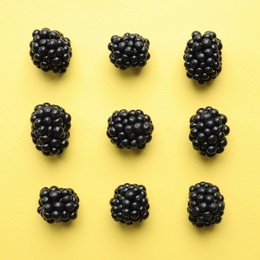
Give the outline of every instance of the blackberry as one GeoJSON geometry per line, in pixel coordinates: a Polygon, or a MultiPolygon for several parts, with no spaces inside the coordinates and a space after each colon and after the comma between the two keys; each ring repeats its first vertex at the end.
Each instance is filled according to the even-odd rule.
{"type": "Polygon", "coordinates": [[[68,38],[63,36],[63,34],[56,30],[52,31],[46,27],[41,30],[35,29],[32,34],[33,39],[30,43],[30,51],[29,53],[34,64],[37,68],[41,69],[46,72],[51,70],[55,73],[65,73],[69,65],[72,54],[71,44],[68,38]]]}
{"type": "Polygon", "coordinates": [[[38,202],[39,206],[38,205],[37,211],[42,217],[46,221],[51,224],[55,222],[67,222],[71,220],[75,220],[77,217],[77,211],[79,207],[79,199],[77,195],[72,188],[58,188],[57,186],[53,186],[49,188],[45,187],[41,189],[40,194],[40,198],[38,202]]]}
{"type": "Polygon", "coordinates": [[[198,109],[195,115],[190,118],[190,131],[189,138],[192,143],[194,149],[199,151],[202,155],[210,157],[223,152],[226,145],[227,145],[227,141],[225,136],[229,134],[230,128],[226,125],[227,121],[227,117],[223,114],[221,114],[215,109],[209,106],[207,107],[198,109]]]}
{"type": "Polygon", "coordinates": [[[31,123],[31,134],[32,140],[35,145],[37,150],[42,151],[45,156],[61,154],[68,145],[68,139],[70,135],[69,131],[71,127],[71,116],[61,107],[57,105],[52,105],[48,103],[43,103],[45,104],[40,104],[35,107],[30,119],[31,123]]]}
{"type": "Polygon", "coordinates": [[[108,120],[107,135],[110,139],[112,143],[116,145],[119,148],[126,148],[128,149],[133,148],[142,149],[146,147],[146,143],[151,142],[153,129],[154,129],[150,116],[146,114],[144,114],[142,110],[132,110],[128,111],[124,109],[119,111],[115,111],[112,115],[108,120]]]}
{"type": "Polygon", "coordinates": [[[150,59],[150,55],[148,51],[150,43],[148,39],[144,38],[138,34],[126,33],[122,36],[115,35],[111,37],[111,41],[108,45],[108,48],[111,52],[109,56],[110,61],[118,68],[124,70],[130,67],[138,67],[136,66],[142,67],[146,65],[146,61],[150,59]]]}
{"type": "Polygon", "coordinates": [[[223,46],[220,39],[218,39],[215,33],[211,31],[207,31],[202,36],[201,33],[195,30],[192,34],[192,38],[187,43],[183,57],[185,61],[184,65],[186,69],[187,73],[186,72],[187,77],[191,78],[195,80],[200,84],[204,84],[206,82],[210,82],[218,76],[222,69],[222,53],[221,51],[223,46]]]}
{"type": "Polygon", "coordinates": [[[189,199],[188,206],[187,210],[189,214],[189,221],[195,226],[200,228],[205,227],[209,227],[213,225],[221,222],[224,211],[225,205],[223,196],[220,192],[217,186],[210,183],[205,182],[201,182],[194,185],[189,188],[189,199]]]}
{"type": "Polygon", "coordinates": [[[127,183],[119,186],[115,189],[114,196],[110,201],[111,209],[111,215],[114,220],[125,224],[130,225],[134,223],[138,223],[148,218],[149,214],[149,209],[150,207],[148,201],[146,192],[146,188],[142,185],[132,184],[127,183]]]}

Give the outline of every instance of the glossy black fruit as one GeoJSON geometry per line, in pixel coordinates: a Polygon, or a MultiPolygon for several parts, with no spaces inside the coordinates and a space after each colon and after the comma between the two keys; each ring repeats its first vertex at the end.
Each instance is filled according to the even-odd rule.
{"type": "Polygon", "coordinates": [[[146,188],[142,185],[132,184],[127,183],[119,186],[115,189],[114,196],[110,201],[111,209],[111,215],[114,220],[120,222],[124,224],[130,225],[134,223],[138,223],[148,218],[149,214],[149,209],[150,207],[148,201],[146,192],[146,188]]]}
{"type": "Polygon", "coordinates": [[[111,41],[108,45],[108,48],[111,52],[109,56],[110,61],[118,68],[124,70],[130,67],[138,67],[136,66],[142,67],[146,65],[146,61],[150,59],[150,55],[148,51],[150,43],[148,39],[144,38],[138,34],[126,33],[122,36],[115,35],[111,37],[111,41]]]}
{"type": "Polygon", "coordinates": [[[200,228],[205,227],[209,227],[213,225],[221,222],[224,211],[225,205],[223,196],[220,192],[217,186],[210,183],[205,182],[201,182],[194,185],[189,188],[189,199],[188,206],[187,210],[189,214],[189,221],[195,226],[200,228]]]}
{"type": "Polygon", "coordinates": [[[56,73],[64,73],[68,67],[72,56],[72,52],[70,40],[57,30],[52,31],[46,27],[41,30],[35,29],[32,34],[33,39],[30,43],[30,51],[29,53],[34,64],[37,68],[41,69],[46,72],[50,70],[56,73]]]}
{"type": "Polygon", "coordinates": [[[71,127],[71,116],[61,107],[57,105],[52,105],[48,103],[43,103],[45,104],[40,104],[35,107],[30,119],[31,125],[31,134],[32,140],[35,145],[37,150],[41,151],[45,156],[61,154],[65,148],[67,148],[69,144],[68,139],[70,135],[69,131],[71,127]]]}
{"type": "Polygon", "coordinates": [[[227,121],[227,117],[223,114],[221,114],[215,109],[209,106],[207,107],[198,109],[195,115],[190,118],[190,130],[189,139],[192,143],[194,149],[199,151],[202,155],[210,157],[216,156],[215,155],[223,152],[225,147],[226,147],[227,143],[226,135],[228,135],[231,129],[226,125],[227,121]]]}
{"type": "Polygon", "coordinates": [[[201,33],[195,30],[192,34],[192,38],[187,43],[183,57],[185,61],[184,65],[186,69],[187,73],[186,73],[189,78],[196,80],[199,84],[203,84],[206,82],[210,82],[218,76],[222,69],[222,53],[221,51],[223,46],[220,39],[218,39],[215,33],[211,31],[207,31],[202,36],[201,33]]]}
{"type": "Polygon", "coordinates": [[[119,111],[115,111],[112,115],[108,120],[107,135],[110,139],[112,143],[116,145],[119,148],[125,148],[129,149],[132,148],[143,149],[146,145],[146,143],[150,142],[152,138],[152,134],[154,127],[151,120],[150,115],[144,114],[142,110],[132,110],[128,111],[124,109],[119,111]]]}
{"type": "Polygon", "coordinates": [[[37,211],[42,217],[46,221],[51,224],[55,222],[67,222],[71,220],[75,220],[77,217],[77,211],[79,207],[79,199],[77,195],[72,188],[58,188],[57,186],[53,186],[49,188],[45,187],[41,189],[40,194],[40,198],[38,202],[39,206],[38,205],[37,211]]]}

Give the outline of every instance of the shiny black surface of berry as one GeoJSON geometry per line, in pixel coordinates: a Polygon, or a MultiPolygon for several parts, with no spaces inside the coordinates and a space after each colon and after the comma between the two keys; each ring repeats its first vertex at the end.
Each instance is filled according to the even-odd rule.
{"type": "Polygon", "coordinates": [[[110,199],[111,210],[110,210],[112,218],[116,221],[120,222],[124,224],[130,225],[134,223],[139,223],[148,218],[149,214],[149,208],[150,208],[147,197],[146,189],[143,185],[131,184],[127,183],[119,186],[115,189],[114,197],[110,199]]]}
{"type": "Polygon", "coordinates": [[[189,214],[189,221],[195,226],[200,228],[205,227],[209,227],[215,224],[219,224],[221,222],[225,207],[224,196],[220,192],[217,186],[210,183],[205,182],[201,182],[194,185],[189,188],[189,199],[188,206],[187,210],[189,214]]]}
{"type": "Polygon", "coordinates": [[[29,53],[34,65],[38,68],[46,72],[51,70],[55,73],[65,73],[69,65],[72,55],[72,51],[70,39],[63,36],[63,34],[56,30],[52,31],[46,27],[41,30],[35,29],[32,34],[33,39],[30,43],[30,51],[29,53]]]}
{"type": "Polygon", "coordinates": [[[113,144],[122,149],[124,148],[129,149],[134,148],[141,149],[145,148],[146,144],[151,141],[152,137],[152,133],[154,128],[153,124],[149,115],[144,114],[142,110],[132,110],[128,111],[124,109],[118,111],[115,111],[108,120],[107,135],[110,139],[113,144]]]}
{"type": "Polygon", "coordinates": [[[40,104],[35,107],[33,112],[32,112],[30,120],[31,124],[31,134],[32,140],[35,145],[37,150],[41,151],[43,154],[48,156],[61,154],[65,148],[69,145],[68,139],[70,135],[71,121],[71,116],[61,107],[57,105],[52,105],[48,103],[40,104]]]}
{"type": "Polygon", "coordinates": [[[185,61],[184,65],[187,73],[186,72],[187,77],[196,80],[199,84],[203,84],[211,81],[217,77],[220,73],[222,69],[222,50],[223,46],[220,39],[218,39],[215,33],[211,31],[207,31],[202,35],[200,32],[196,31],[192,33],[192,39],[189,40],[185,49],[183,57],[185,61]]]}
{"type": "Polygon", "coordinates": [[[125,33],[123,36],[113,35],[109,44],[108,43],[108,48],[111,52],[109,56],[110,61],[118,68],[124,70],[130,67],[141,67],[145,66],[147,62],[150,58],[150,55],[148,51],[150,43],[148,39],[144,38],[138,34],[125,33]]]}
{"type": "Polygon", "coordinates": [[[40,197],[38,203],[39,205],[37,209],[38,214],[40,214],[44,220],[51,224],[53,223],[66,222],[73,220],[77,218],[77,211],[79,207],[79,198],[72,188],[58,188],[57,186],[53,186],[49,188],[45,187],[41,189],[40,193],[40,197]]]}
{"type": "Polygon", "coordinates": [[[198,151],[205,156],[212,157],[218,154],[223,152],[227,144],[226,134],[227,136],[230,132],[230,128],[226,125],[227,121],[227,117],[223,114],[220,114],[217,109],[213,108],[209,106],[207,107],[198,109],[195,115],[190,118],[190,130],[189,139],[192,143],[194,149],[198,151]]]}

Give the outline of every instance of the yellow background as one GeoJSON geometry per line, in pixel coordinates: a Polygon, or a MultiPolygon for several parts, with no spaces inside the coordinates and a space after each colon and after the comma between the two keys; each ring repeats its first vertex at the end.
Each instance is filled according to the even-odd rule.
{"type": "Polygon", "coordinates": [[[259,67],[260,56],[259,45],[260,39],[259,0],[221,0],[217,1],[199,0],[195,1],[173,0],[152,1],[140,0],[50,1],[26,0],[20,1],[2,0],[0,9],[1,29],[0,49],[1,53],[0,71],[1,75],[0,100],[1,171],[0,188],[0,258],[5,260],[50,259],[114,259],[166,259],[245,259],[260,260],[260,167],[259,163],[260,95],[259,67]],[[61,105],[73,116],[69,148],[59,157],[46,157],[36,150],[31,140],[29,119],[34,106],[44,102],[61,105]],[[186,43],[195,29],[201,31],[214,30],[223,43],[223,72],[210,86],[199,86],[186,77],[182,58],[186,43]],[[226,115],[231,130],[225,152],[213,159],[204,158],[193,149],[189,139],[189,119],[199,107],[213,106],[226,115]],[[112,145],[106,135],[107,120],[113,111],[123,108],[132,109],[139,108],[151,116],[155,127],[152,140],[142,152],[122,151],[112,145]],[[59,30],[72,41],[73,56],[67,72],[62,76],[42,72],[33,65],[29,56],[29,46],[32,31],[45,27],[59,30]],[[225,198],[226,207],[222,222],[211,229],[201,230],[194,228],[187,218],[188,187],[200,181],[207,181],[218,185],[225,198]],[[114,188],[126,182],[142,184],[146,186],[151,209],[149,218],[139,226],[125,226],[113,221],[110,215],[109,199],[113,196],[114,188]],[[77,220],[68,225],[59,224],[51,225],[43,221],[37,213],[39,191],[43,186],[72,187],[81,199],[77,220]],[[122,35],[126,32],[138,33],[150,40],[151,58],[139,74],[129,71],[119,71],[109,62],[107,45],[114,34],[122,35]]]}

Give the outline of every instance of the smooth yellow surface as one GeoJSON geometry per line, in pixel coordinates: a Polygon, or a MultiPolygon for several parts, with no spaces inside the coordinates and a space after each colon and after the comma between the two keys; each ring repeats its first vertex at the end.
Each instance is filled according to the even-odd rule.
{"type": "Polygon", "coordinates": [[[100,260],[165,259],[260,260],[260,167],[259,163],[260,95],[259,67],[260,55],[259,47],[260,37],[259,0],[223,0],[216,1],[200,0],[195,1],[173,0],[151,1],[143,0],[86,1],[82,0],[32,1],[28,0],[16,1],[2,0],[0,5],[1,33],[0,47],[1,53],[0,71],[1,75],[0,102],[1,169],[0,192],[0,258],[4,260],[83,259],[100,260]],[[72,127],[69,147],[61,157],[46,157],[36,150],[31,140],[29,119],[34,106],[44,102],[59,104],[72,115],[72,127]],[[210,86],[199,86],[186,77],[182,57],[186,43],[193,30],[214,30],[223,43],[223,72],[210,86]],[[227,115],[231,130],[225,152],[213,159],[207,159],[199,155],[192,147],[188,139],[189,131],[189,119],[199,107],[210,105],[227,115]],[[123,108],[132,109],[139,108],[151,116],[155,127],[152,140],[142,152],[122,151],[112,145],[106,135],[107,120],[113,111],[123,108]],[[71,63],[66,74],[61,76],[42,72],[33,65],[28,54],[32,31],[45,27],[58,30],[71,39],[73,51],[71,63]],[[218,185],[225,198],[226,208],[222,223],[209,230],[198,230],[187,220],[188,187],[200,181],[207,181],[218,185]],[[125,226],[113,221],[110,215],[109,199],[113,196],[114,188],[126,182],[142,184],[146,186],[151,209],[149,218],[139,226],[125,226]],[[36,211],[39,191],[43,186],[72,187],[81,199],[77,220],[68,225],[59,224],[51,225],[43,221],[36,211]],[[120,71],[111,64],[108,57],[107,45],[114,34],[122,35],[126,32],[138,33],[150,40],[151,59],[138,75],[132,71],[120,71]]]}

